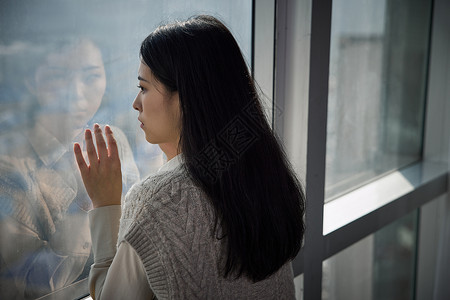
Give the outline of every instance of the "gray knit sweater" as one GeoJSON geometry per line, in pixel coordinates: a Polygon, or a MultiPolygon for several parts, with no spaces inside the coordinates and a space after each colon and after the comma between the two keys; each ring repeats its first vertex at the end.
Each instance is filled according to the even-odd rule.
{"type": "Polygon", "coordinates": [[[150,287],[158,299],[295,299],[292,266],[289,262],[268,279],[255,283],[243,276],[237,279],[226,279],[221,276],[222,268],[225,259],[226,239],[217,239],[213,232],[214,224],[214,214],[213,209],[205,194],[191,180],[182,166],[178,166],[173,170],[162,172],[148,178],[135,186],[130,190],[122,207],[121,227],[119,233],[119,244],[123,238],[134,248],[143,262],[150,287]]]}

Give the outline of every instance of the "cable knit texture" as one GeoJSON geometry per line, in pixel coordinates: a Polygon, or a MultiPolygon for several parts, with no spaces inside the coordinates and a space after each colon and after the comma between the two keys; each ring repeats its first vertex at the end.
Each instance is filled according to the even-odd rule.
{"type": "Polygon", "coordinates": [[[122,213],[118,244],[125,239],[136,251],[144,265],[150,287],[158,299],[295,299],[292,267],[291,263],[287,263],[276,273],[267,279],[256,283],[251,282],[246,276],[235,279],[221,276],[226,255],[225,248],[226,238],[217,239],[213,231],[214,227],[214,211],[206,195],[193,182],[181,165],[173,170],[162,172],[148,178],[133,187],[127,195],[122,207],[122,213]]]}

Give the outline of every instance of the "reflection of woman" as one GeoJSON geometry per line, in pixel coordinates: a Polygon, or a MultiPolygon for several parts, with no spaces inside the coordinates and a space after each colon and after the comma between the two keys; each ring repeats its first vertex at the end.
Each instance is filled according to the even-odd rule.
{"type": "Polygon", "coordinates": [[[169,160],[155,176],[149,177],[132,188],[122,204],[120,195],[121,163],[116,151],[118,144],[110,127],[105,127],[106,142],[100,126],[93,127],[98,151],[94,149],[93,134],[87,129],[85,135],[89,165],[85,161],[79,145],[75,144],[74,150],[84,183],[94,207],[89,213],[94,251],[94,263],[90,275],[90,294],[97,299],[147,299],[154,295],[159,299],[294,299],[293,275],[290,260],[294,258],[300,249],[304,228],[302,217],[304,202],[303,192],[265,118],[252,80],[238,46],[228,29],[216,19],[208,16],[198,16],[187,21],[160,27],[146,38],[140,47],[141,62],[138,73],[140,91],[133,104],[148,142],[159,145],[169,160]]]}
{"type": "Polygon", "coordinates": [[[28,85],[38,99],[40,109],[36,121],[60,141],[64,143],[69,142],[79,134],[82,127],[86,125],[98,109],[104,94],[106,85],[105,71],[100,51],[90,40],[80,39],[75,42],[62,46],[59,52],[48,54],[45,62],[38,67],[34,75],[33,82],[28,85]]]}
{"type": "MultiPolygon", "coordinates": [[[[80,135],[87,124],[98,110],[105,91],[106,80],[102,57],[100,52],[93,42],[87,39],[78,38],[69,42],[62,43],[48,54],[32,73],[23,75],[26,79],[25,85],[36,100],[30,125],[21,134],[13,133],[14,138],[1,138],[13,142],[7,153],[3,153],[0,162],[0,189],[1,193],[0,214],[0,231],[2,242],[0,248],[1,259],[0,280],[0,298],[35,298],[65,286],[87,275],[91,250],[91,242],[86,211],[91,207],[90,202],[83,186],[72,155],[69,149],[74,141],[81,141],[80,135]]],[[[121,158],[130,164],[124,172],[123,184],[125,192],[139,177],[137,168],[133,161],[131,150],[125,136],[119,129],[115,128],[122,145],[119,150],[121,158]]]]}

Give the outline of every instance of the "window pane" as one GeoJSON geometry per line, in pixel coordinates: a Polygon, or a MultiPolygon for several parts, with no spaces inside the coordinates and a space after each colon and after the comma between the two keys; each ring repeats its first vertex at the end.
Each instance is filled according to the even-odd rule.
{"type": "Polygon", "coordinates": [[[303,295],[304,287],[303,289],[304,283],[304,276],[305,275],[301,274],[294,278],[295,290],[295,296],[296,300],[302,300],[304,299],[303,295]]]}
{"type": "MultiPolygon", "coordinates": [[[[83,148],[83,130],[97,122],[102,125],[111,124],[120,148],[124,193],[137,181],[156,171],[165,160],[159,147],[147,143],[137,120],[137,114],[131,106],[137,91],[137,75],[140,42],[161,22],[186,18],[194,14],[207,13],[220,18],[229,25],[250,65],[252,1],[207,1],[197,2],[181,0],[172,1],[140,0],[125,1],[113,0],[93,1],[41,0],[22,2],[7,0],[0,3],[0,260],[0,299],[35,298],[63,288],[73,283],[86,279],[92,259],[87,213],[91,206],[77,169],[72,151],[73,143],[80,142],[83,148]]],[[[80,296],[88,291],[80,291],[80,296]]]]}
{"type": "Polygon", "coordinates": [[[421,155],[424,105],[431,7],[431,0],[372,1],[368,0],[338,0],[333,2],[330,60],[326,180],[326,199],[331,198],[391,170],[400,168],[419,159],[421,155]]]}
{"type": "Polygon", "coordinates": [[[412,299],[414,294],[415,260],[417,241],[416,237],[417,229],[417,210],[383,228],[323,262],[323,278],[322,299],[327,300],[350,299],[378,299],[393,300],[412,299]]]}

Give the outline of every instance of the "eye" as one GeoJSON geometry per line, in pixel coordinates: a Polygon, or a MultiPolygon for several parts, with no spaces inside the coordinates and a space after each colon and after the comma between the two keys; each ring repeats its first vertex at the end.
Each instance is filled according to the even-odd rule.
{"type": "Polygon", "coordinates": [[[142,93],[146,90],[140,85],[137,85],[137,86],[140,90],[142,93]]]}
{"type": "Polygon", "coordinates": [[[94,81],[101,78],[103,76],[99,73],[92,73],[90,74],[86,74],[84,78],[84,81],[87,83],[94,81]]]}

